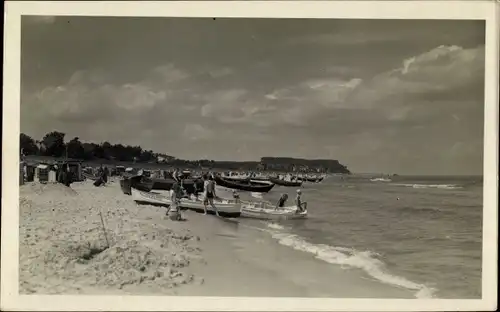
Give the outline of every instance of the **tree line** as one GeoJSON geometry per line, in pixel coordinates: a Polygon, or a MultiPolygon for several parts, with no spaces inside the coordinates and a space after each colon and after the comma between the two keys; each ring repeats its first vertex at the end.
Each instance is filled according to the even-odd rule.
{"type": "Polygon", "coordinates": [[[252,170],[265,171],[270,170],[277,171],[318,172],[350,173],[346,166],[342,165],[336,160],[315,160],[299,159],[283,157],[264,157],[259,161],[229,161],[199,160],[182,160],[165,154],[143,149],[139,146],[135,146],[119,144],[112,144],[108,142],[98,143],[81,142],[79,138],[75,137],[66,142],[65,139],[65,133],[56,131],[49,132],[40,140],[36,140],[29,136],[23,133],[20,134],[20,153],[26,156],[31,155],[49,156],[59,158],[64,157],[86,161],[99,160],[104,160],[128,162],[166,163],[170,166],[188,168],[219,168],[229,170],[252,170]]]}
{"type": "Polygon", "coordinates": [[[81,142],[77,136],[66,142],[65,139],[65,133],[57,131],[52,131],[44,136],[41,140],[37,140],[23,133],[20,134],[20,152],[25,155],[36,155],[56,157],[65,157],[90,161],[88,160],[101,159],[130,162],[134,161],[143,162],[149,162],[153,161],[158,162],[168,161],[175,158],[168,155],[160,153],[156,153],[151,150],[147,150],[143,149],[139,146],[135,146],[119,144],[112,144],[108,142],[104,142],[99,144],[86,142],[81,142]]]}

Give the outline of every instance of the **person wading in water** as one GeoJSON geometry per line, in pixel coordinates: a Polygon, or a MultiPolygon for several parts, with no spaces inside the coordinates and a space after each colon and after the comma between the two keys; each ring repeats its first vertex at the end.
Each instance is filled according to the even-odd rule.
{"type": "Polygon", "coordinates": [[[204,186],[204,195],[205,193],[204,200],[204,213],[206,216],[207,212],[207,205],[209,202],[211,206],[215,212],[218,217],[219,213],[213,201],[216,196],[215,189],[215,183],[212,176],[210,175],[207,180],[207,176],[204,176],[204,181],[205,179],[204,186]]]}
{"type": "Polygon", "coordinates": [[[288,198],[288,194],[285,193],[284,195],[283,193],[276,204],[275,210],[277,210],[284,207],[285,204],[288,198]]]}

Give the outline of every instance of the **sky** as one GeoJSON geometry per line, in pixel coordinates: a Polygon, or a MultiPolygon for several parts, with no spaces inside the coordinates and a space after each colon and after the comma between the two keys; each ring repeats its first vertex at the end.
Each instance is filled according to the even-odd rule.
{"type": "Polygon", "coordinates": [[[250,19],[24,16],[22,20],[21,56],[21,131],[37,139],[53,129],[66,133],[67,141],[77,136],[83,141],[131,144],[184,159],[255,160],[268,156],[337,159],[354,172],[377,172],[407,174],[482,174],[484,95],[484,21],[294,19],[250,19]]]}

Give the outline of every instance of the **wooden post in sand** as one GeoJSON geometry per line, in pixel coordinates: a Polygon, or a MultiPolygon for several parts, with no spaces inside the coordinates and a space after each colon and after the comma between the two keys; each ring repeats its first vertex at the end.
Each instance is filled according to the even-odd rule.
{"type": "Polygon", "coordinates": [[[110,246],[107,236],[107,234],[103,218],[101,209],[99,207],[99,212],[100,216],[103,229],[104,235],[106,240],[107,246],[108,249],[110,246]]]}

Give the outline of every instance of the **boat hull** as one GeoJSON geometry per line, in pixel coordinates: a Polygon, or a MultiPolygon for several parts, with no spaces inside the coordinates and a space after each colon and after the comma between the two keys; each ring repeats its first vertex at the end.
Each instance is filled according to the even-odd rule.
{"type": "MultiPolygon", "coordinates": [[[[171,179],[156,179],[146,178],[139,176],[133,176],[129,177],[124,177],[120,182],[120,186],[124,194],[131,195],[131,188],[135,188],[142,191],[148,192],[152,190],[170,190],[175,182],[175,180],[171,179]]],[[[197,183],[195,188],[194,180],[185,180],[182,182],[182,186],[188,194],[194,194],[196,189],[199,193],[203,191],[203,183],[201,182],[197,183]]]]}
{"type": "Polygon", "coordinates": [[[134,188],[141,191],[148,192],[152,190],[153,188],[153,183],[154,182],[145,180],[140,176],[133,176],[129,177],[123,177],[120,181],[120,186],[123,193],[127,195],[131,195],[132,194],[131,189],[134,188]]]}
{"type": "Polygon", "coordinates": [[[288,187],[298,187],[302,186],[302,181],[296,181],[298,182],[291,181],[287,181],[280,179],[274,178],[270,178],[270,181],[277,185],[288,187]]]}
{"type": "Polygon", "coordinates": [[[243,183],[231,181],[217,176],[215,178],[215,182],[219,185],[223,187],[245,191],[262,193],[266,193],[270,191],[274,186],[274,184],[252,183],[243,183]]]}
{"type": "MultiPolygon", "coordinates": [[[[170,196],[153,192],[145,192],[132,188],[131,191],[133,199],[136,203],[157,206],[162,206],[169,207],[172,203],[170,196]]],[[[239,217],[241,214],[241,205],[234,202],[222,200],[220,201],[214,200],[214,203],[221,217],[239,217]]],[[[192,210],[198,212],[204,212],[204,208],[203,201],[201,200],[182,198],[178,204],[179,208],[192,210]]],[[[207,205],[207,212],[211,214],[215,214],[215,212],[210,205],[207,205]]]]}
{"type": "MultiPolygon", "coordinates": [[[[170,190],[175,182],[177,182],[173,179],[161,179],[157,178],[155,179],[151,179],[153,183],[152,189],[155,190],[170,190]]],[[[192,194],[196,192],[196,191],[201,192],[203,191],[203,182],[201,182],[197,183],[195,188],[195,181],[191,179],[186,179],[182,181],[182,186],[186,191],[188,194],[192,194]]]]}
{"type": "Polygon", "coordinates": [[[170,197],[162,194],[151,192],[147,192],[143,191],[133,188],[131,188],[131,192],[132,198],[136,203],[140,204],[169,207],[170,206],[172,202],[171,203],[170,197]]]}
{"type": "MultiPolygon", "coordinates": [[[[241,214],[241,205],[233,201],[221,200],[214,200],[214,204],[218,211],[220,216],[227,217],[239,217],[241,214]]],[[[192,210],[198,212],[204,212],[204,205],[201,199],[196,200],[184,198],[180,200],[179,206],[184,209],[192,210]]],[[[215,214],[215,210],[207,203],[207,212],[211,214],[215,214]]]]}
{"type": "Polygon", "coordinates": [[[302,212],[297,212],[295,207],[287,207],[276,210],[270,207],[258,207],[254,205],[244,205],[241,209],[241,217],[256,219],[267,220],[284,220],[307,219],[307,209],[302,212]]]}
{"type": "Polygon", "coordinates": [[[95,181],[99,179],[99,177],[93,175],[85,172],[82,172],[83,177],[86,179],[90,180],[95,181]]]}

